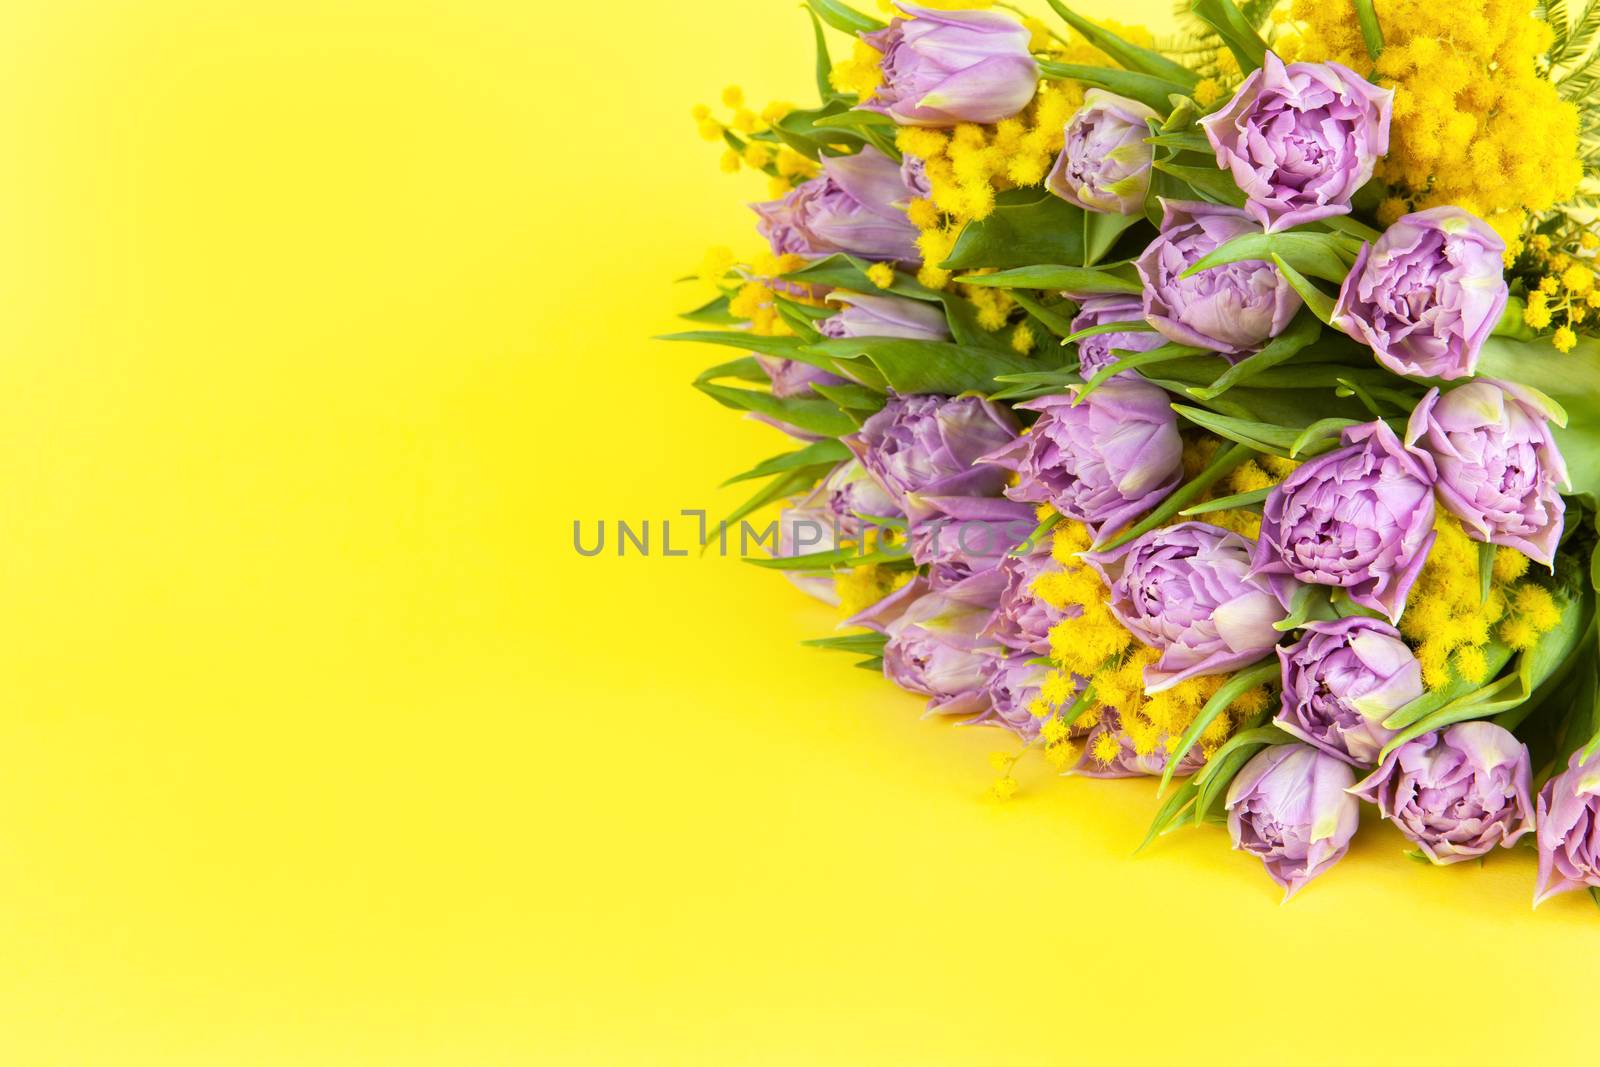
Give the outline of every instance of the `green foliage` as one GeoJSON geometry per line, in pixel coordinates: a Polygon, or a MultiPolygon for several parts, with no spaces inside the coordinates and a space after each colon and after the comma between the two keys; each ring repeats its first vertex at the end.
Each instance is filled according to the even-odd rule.
{"type": "Polygon", "coordinates": [[[805,0],[808,7],[824,22],[836,30],[852,35],[863,32],[872,32],[883,28],[885,24],[876,18],[862,13],[837,0],[805,0]]]}
{"type": "Polygon", "coordinates": [[[1193,0],[1189,7],[1195,16],[1212,28],[1237,59],[1240,69],[1247,74],[1261,66],[1267,49],[1255,26],[1245,14],[1229,0],[1193,0]]]}
{"type": "Polygon", "coordinates": [[[1137,295],[1142,294],[1142,286],[1130,269],[1114,269],[1052,265],[1028,265],[985,275],[961,275],[954,280],[970,285],[1011,289],[1022,288],[1056,291],[1137,295]]]}
{"type": "Polygon", "coordinates": [[[820,342],[805,349],[807,354],[835,361],[848,377],[861,377],[862,363],[877,374],[886,387],[902,394],[929,393],[955,395],[967,392],[994,393],[1001,376],[1049,368],[1046,357],[1065,358],[1047,351],[1042,358],[1031,359],[1000,350],[946,343],[893,338],[848,338],[820,342]]]}
{"type": "Polygon", "coordinates": [[[939,304],[943,307],[952,338],[959,344],[1011,351],[1008,339],[983,329],[978,322],[977,311],[973,304],[956,293],[927,288],[905,273],[896,271],[892,285],[881,290],[866,272],[872,263],[846,254],[835,254],[782,277],[786,280],[868,294],[884,292],[901,297],[939,304]]]}
{"type": "Polygon", "coordinates": [[[1191,69],[1155,51],[1133,44],[1074,12],[1059,0],[1048,0],[1049,5],[1065,22],[1091,45],[1105,53],[1125,69],[1156,77],[1183,86],[1191,88],[1200,79],[1191,69]]]}
{"type": "Polygon", "coordinates": [[[1330,233],[1305,230],[1291,230],[1275,233],[1248,232],[1225,242],[1183,271],[1182,277],[1189,277],[1217,266],[1244,261],[1266,261],[1276,254],[1302,274],[1339,284],[1344,281],[1359,249],[1359,243],[1330,233]]]}
{"type": "Polygon", "coordinates": [[[1140,72],[1046,60],[1039,60],[1038,64],[1041,75],[1046,78],[1075,81],[1102,88],[1145,104],[1163,116],[1172,110],[1171,97],[1185,95],[1192,85],[1140,72]]]}
{"type": "Polygon", "coordinates": [[[1082,262],[1084,252],[1082,210],[1038,186],[1004,191],[996,195],[996,206],[988,217],[968,223],[959,234],[949,256],[940,266],[948,270],[1030,267],[1039,264],[1074,264],[1082,262]]]}

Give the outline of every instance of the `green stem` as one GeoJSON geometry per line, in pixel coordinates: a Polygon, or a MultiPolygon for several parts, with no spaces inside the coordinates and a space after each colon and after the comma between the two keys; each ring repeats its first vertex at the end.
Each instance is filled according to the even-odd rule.
{"type": "Polygon", "coordinates": [[[1374,7],[1373,0],[1352,0],[1369,57],[1375,64],[1384,46],[1383,38],[1374,7]]]}

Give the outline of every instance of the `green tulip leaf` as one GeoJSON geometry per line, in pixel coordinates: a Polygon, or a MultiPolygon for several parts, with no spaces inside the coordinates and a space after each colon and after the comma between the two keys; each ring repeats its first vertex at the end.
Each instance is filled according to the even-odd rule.
{"type": "Polygon", "coordinates": [[[826,464],[835,464],[849,460],[851,456],[849,449],[837,439],[825,438],[798,450],[774,456],[739,474],[732,476],[721,483],[723,487],[743,481],[772,476],[787,471],[826,464]]]}
{"type": "Polygon", "coordinates": [[[1125,69],[1142,73],[1191,88],[1199,81],[1199,75],[1183,65],[1155,51],[1131,43],[1082,16],[1075,13],[1059,0],[1048,0],[1050,7],[1074,30],[1092,46],[1110,57],[1125,69]]]}
{"type": "Polygon", "coordinates": [[[1083,239],[1082,210],[1038,186],[1003,191],[996,196],[996,206],[987,217],[967,223],[958,236],[950,254],[940,267],[949,270],[966,270],[985,267],[1002,268],[1026,267],[1038,264],[1080,263],[1083,257],[1083,239]]]}
{"type": "Polygon", "coordinates": [[[1171,96],[1186,96],[1193,84],[1173,80],[1139,71],[1066,63],[1050,60],[1037,60],[1041,77],[1054,80],[1069,80],[1105,89],[1113,93],[1139,101],[1165,117],[1172,109],[1171,96]]]}
{"type": "Polygon", "coordinates": [[[1140,295],[1144,289],[1131,268],[1113,269],[1102,267],[1078,267],[1054,265],[1030,265],[983,275],[961,275],[954,280],[970,285],[1013,289],[1018,288],[1079,292],[1089,294],[1115,294],[1140,295]]]}

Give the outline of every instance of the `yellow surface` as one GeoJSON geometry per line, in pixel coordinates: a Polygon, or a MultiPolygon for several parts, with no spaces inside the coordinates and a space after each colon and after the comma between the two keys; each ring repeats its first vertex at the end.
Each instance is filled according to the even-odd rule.
{"type": "MultiPolygon", "coordinates": [[[[1439,872],[1404,861],[1396,834],[1370,829],[1342,865],[1286,908],[1259,867],[1207,830],[1129,857],[1153,806],[1150,784],[1055,781],[1032,765],[1013,804],[985,799],[997,734],[918,721],[916,703],[833,655],[797,647],[833,620],[778,578],[721,559],[578,559],[570,547],[572,519],[652,518],[734,502],[718,478],[783,446],[770,430],[733,418],[686,388],[693,370],[726,354],[648,342],[700,294],[667,284],[717,242],[745,249],[752,178],[720,175],[687,110],[737,80],[754,96],[805,99],[810,62],[801,14],[780,0],[582,4],[335,0],[31,2],[0,7],[0,694],[0,1065],[1090,1063],[1187,1058],[1247,1062],[1520,1061],[1588,1052],[1600,914],[1578,895],[1530,913],[1531,855],[1439,872]]],[[[1159,18],[1163,0],[1116,7],[1159,18]]]]}

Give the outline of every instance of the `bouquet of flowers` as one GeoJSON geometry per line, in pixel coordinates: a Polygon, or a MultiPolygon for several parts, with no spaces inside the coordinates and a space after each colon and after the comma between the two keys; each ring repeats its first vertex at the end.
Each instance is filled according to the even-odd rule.
{"type": "Polygon", "coordinates": [[[940,714],[1009,731],[1020,743],[995,757],[998,796],[1013,793],[1015,761],[1033,754],[1069,774],[1159,777],[1163,800],[1150,835],[1215,820],[1291,894],[1341,859],[1367,801],[1416,845],[1415,858],[1447,865],[1520,844],[1538,849],[1536,900],[1586,886],[1600,901],[1600,714],[1597,710],[1600,439],[1600,304],[1589,170],[1600,152],[1600,11],[1483,0],[1440,20],[1421,0],[1192,0],[1170,37],[1087,19],[1057,0],[1044,20],[996,2],[902,2],[871,15],[834,0],[808,0],[820,102],[752,110],[729,88],[726,120],[696,108],[701,133],[725,146],[724,169],[764,171],[772,198],[752,206],[766,251],[745,261],[713,249],[699,275],[718,291],[672,339],[734,347],[743,354],[699,375],[704,394],[786,432],[796,445],[734,477],[763,487],[704,540],[756,534],[768,553],[751,557],[841,608],[844,633],[810,643],[850,653],[940,714]],[[830,29],[849,36],[848,56],[830,59],[830,29]],[[749,517],[777,508],[765,531],[749,517]]]}

